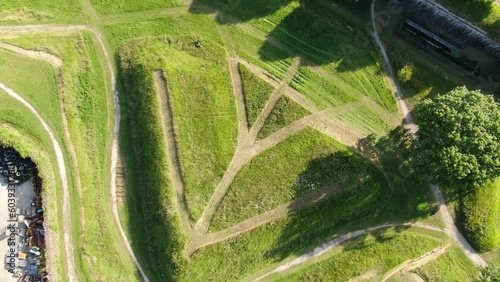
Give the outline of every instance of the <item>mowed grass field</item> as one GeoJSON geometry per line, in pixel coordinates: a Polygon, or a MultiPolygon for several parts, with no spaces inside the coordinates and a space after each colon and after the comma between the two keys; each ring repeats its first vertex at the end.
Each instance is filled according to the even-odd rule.
{"type": "Polygon", "coordinates": [[[83,12],[82,0],[39,0],[35,1],[29,0],[5,0],[0,3],[0,25],[9,24],[53,23],[58,22],[68,23],[71,22],[87,22],[87,17],[83,12]]]}
{"type": "MultiPolygon", "coordinates": [[[[81,187],[77,187],[75,182],[72,190],[72,224],[75,234],[74,239],[77,263],[81,271],[81,277],[92,277],[109,280],[124,279],[132,279],[135,274],[135,266],[123,256],[120,242],[115,240],[116,232],[109,210],[109,158],[111,123],[112,116],[108,109],[112,104],[107,77],[104,71],[104,66],[98,54],[98,48],[90,32],[76,32],[70,35],[30,36],[2,40],[30,50],[39,50],[51,53],[63,60],[60,76],[62,83],[55,81],[57,71],[46,63],[38,60],[28,59],[19,54],[19,61],[33,62],[46,67],[44,74],[53,76],[39,82],[39,86],[52,81],[54,96],[64,95],[64,108],[69,130],[70,140],[74,147],[78,166],[74,166],[70,158],[68,169],[76,179],[75,169],[77,169],[81,187]]],[[[61,124],[62,118],[61,108],[57,105],[45,105],[40,102],[33,105],[41,111],[52,110],[56,120],[61,124]]],[[[33,86],[32,95],[37,99],[46,103],[50,102],[49,90],[39,87],[33,86]]],[[[21,72],[29,73],[28,68],[19,69],[18,78],[22,78],[21,72]]],[[[38,79],[44,78],[41,74],[38,79]]]]}
{"type": "Polygon", "coordinates": [[[125,13],[130,12],[143,11],[155,9],[166,8],[181,6],[184,2],[181,0],[144,0],[140,1],[128,0],[90,0],[96,10],[100,13],[105,14],[125,13]]]}

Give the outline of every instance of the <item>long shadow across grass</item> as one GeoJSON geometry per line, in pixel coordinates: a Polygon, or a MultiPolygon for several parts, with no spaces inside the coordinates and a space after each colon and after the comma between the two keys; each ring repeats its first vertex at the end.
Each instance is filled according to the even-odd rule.
{"type": "MultiPolygon", "coordinates": [[[[356,70],[369,66],[375,65],[377,61],[371,38],[365,31],[350,22],[354,18],[364,23],[364,19],[359,20],[358,16],[368,16],[369,4],[368,0],[363,0],[358,3],[354,4],[341,0],[332,2],[320,1],[302,0],[300,5],[287,15],[267,34],[267,38],[261,47],[259,53],[261,60],[266,61],[276,61],[291,58],[300,57],[302,65],[320,66],[334,62],[338,63],[336,70],[340,72],[347,72],[356,70]],[[337,9],[336,2],[354,9],[358,14],[354,14],[344,8],[337,9]],[[283,49],[287,52],[276,53],[276,47],[283,49]],[[349,17],[340,14],[344,12],[349,13],[349,17]]],[[[290,0],[267,1],[263,0],[252,1],[248,0],[195,0],[189,10],[191,13],[202,14],[216,14],[216,21],[222,25],[244,23],[254,20],[264,20],[256,25],[265,24],[265,17],[273,14],[291,2],[290,0]]]]}
{"type": "MultiPolygon", "coordinates": [[[[431,202],[426,180],[416,173],[411,164],[412,144],[408,143],[408,133],[403,127],[398,127],[387,135],[377,140],[371,136],[361,141],[357,149],[365,154],[370,154],[379,159],[380,165],[384,172],[375,166],[367,167],[365,174],[344,184],[348,187],[344,192],[319,202],[315,206],[289,214],[289,219],[275,243],[274,248],[268,251],[265,255],[276,261],[280,261],[292,255],[299,255],[308,249],[352,230],[389,222],[405,222],[425,218],[435,213],[436,206],[431,202]]],[[[366,166],[366,161],[361,158],[357,160],[345,155],[336,155],[312,161],[308,170],[339,174],[337,170],[345,170],[343,174],[348,174],[352,166],[366,166]]],[[[307,171],[300,177],[307,178],[311,174],[307,171]]],[[[404,226],[396,231],[405,231],[404,226]]]]}

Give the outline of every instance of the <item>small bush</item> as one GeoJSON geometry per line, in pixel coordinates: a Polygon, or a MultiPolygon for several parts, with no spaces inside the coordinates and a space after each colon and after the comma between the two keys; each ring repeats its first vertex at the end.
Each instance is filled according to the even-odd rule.
{"type": "Polygon", "coordinates": [[[413,78],[413,76],[416,71],[416,70],[415,66],[411,63],[410,64],[406,64],[400,69],[399,70],[397,74],[399,81],[402,81],[400,82],[405,83],[409,81],[413,78]]]}

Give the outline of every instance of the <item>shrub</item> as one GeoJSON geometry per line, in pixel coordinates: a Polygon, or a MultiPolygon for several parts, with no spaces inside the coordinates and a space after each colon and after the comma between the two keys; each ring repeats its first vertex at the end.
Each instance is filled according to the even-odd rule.
{"type": "Polygon", "coordinates": [[[400,82],[405,83],[411,80],[416,70],[415,66],[411,63],[410,64],[406,64],[400,69],[399,70],[397,74],[399,81],[402,81],[400,82]]]}

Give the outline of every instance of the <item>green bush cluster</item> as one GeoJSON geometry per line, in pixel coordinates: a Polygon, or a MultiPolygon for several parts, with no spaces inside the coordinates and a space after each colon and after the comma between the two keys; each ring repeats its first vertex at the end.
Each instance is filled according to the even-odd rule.
{"type": "Polygon", "coordinates": [[[464,197],[463,202],[464,227],[469,238],[476,247],[482,251],[488,251],[500,245],[500,179],[495,182],[490,182],[474,191],[470,192],[470,194],[464,197]]]}

